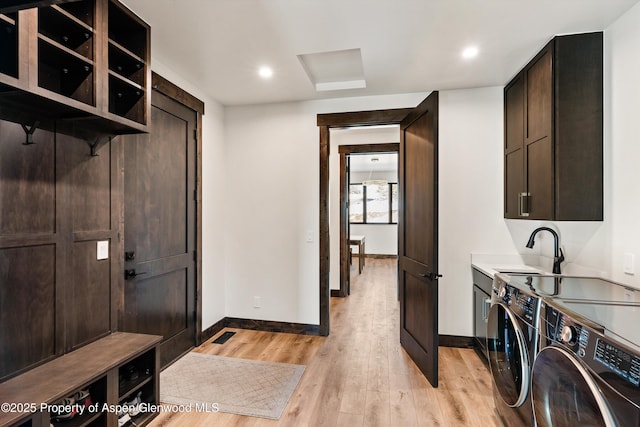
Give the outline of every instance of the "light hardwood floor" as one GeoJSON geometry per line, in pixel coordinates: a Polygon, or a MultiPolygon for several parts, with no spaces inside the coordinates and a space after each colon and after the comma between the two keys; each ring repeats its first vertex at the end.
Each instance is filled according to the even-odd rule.
{"type": "Polygon", "coordinates": [[[494,414],[490,374],[473,349],[439,348],[439,366],[440,386],[433,389],[399,345],[399,307],[396,295],[396,260],[367,258],[363,273],[359,276],[356,269],[352,277],[352,293],[349,298],[331,298],[331,334],[327,337],[320,337],[230,329],[237,333],[223,345],[211,343],[212,339],[194,350],[201,353],[260,360],[301,364],[307,365],[303,376],[279,421],[219,413],[161,414],[151,426],[394,426],[477,426],[488,427],[501,425],[494,414]]]}

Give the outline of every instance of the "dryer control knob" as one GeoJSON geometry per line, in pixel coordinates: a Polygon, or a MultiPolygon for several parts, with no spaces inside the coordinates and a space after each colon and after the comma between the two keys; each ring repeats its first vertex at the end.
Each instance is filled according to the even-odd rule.
{"type": "Polygon", "coordinates": [[[504,298],[507,292],[506,287],[501,287],[498,294],[499,298],[504,298]]]}
{"type": "Polygon", "coordinates": [[[560,340],[562,343],[569,344],[573,344],[575,343],[576,335],[576,330],[573,326],[565,325],[562,329],[562,330],[560,334],[560,340]]]}

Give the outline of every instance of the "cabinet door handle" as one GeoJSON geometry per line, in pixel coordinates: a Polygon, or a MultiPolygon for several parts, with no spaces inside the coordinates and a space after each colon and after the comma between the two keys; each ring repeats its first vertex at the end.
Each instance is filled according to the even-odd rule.
{"type": "Polygon", "coordinates": [[[518,216],[524,217],[528,217],[529,215],[529,209],[528,209],[530,193],[524,192],[522,192],[518,194],[518,216]],[[526,208],[525,206],[526,203],[526,208]]]}
{"type": "Polygon", "coordinates": [[[490,298],[486,298],[482,301],[484,302],[482,310],[482,318],[485,323],[488,322],[488,310],[490,307],[491,303],[491,299],[490,298]]]}

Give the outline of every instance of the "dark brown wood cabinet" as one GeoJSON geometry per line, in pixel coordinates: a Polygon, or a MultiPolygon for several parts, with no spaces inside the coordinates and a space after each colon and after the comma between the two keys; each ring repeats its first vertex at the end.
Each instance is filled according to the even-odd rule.
{"type": "Polygon", "coordinates": [[[119,299],[124,270],[122,226],[122,148],[112,136],[117,134],[145,132],[149,126],[150,106],[149,27],[116,0],[81,0],[0,15],[0,350],[0,383],[104,337],[117,330],[119,299]],[[106,248],[106,254],[98,257],[98,247],[106,248]]]}
{"type": "Polygon", "coordinates": [[[0,59],[0,118],[19,123],[28,127],[34,126],[84,137],[148,132],[150,103],[150,27],[143,21],[116,0],[80,0],[0,14],[0,47],[3,53],[0,59]]]}
{"type": "Polygon", "coordinates": [[[504,166],[504,218],[521,218],[543,220],[587,220],[598,221],[603,219],[603,36],[601,32],[554,37],[506,86],[504,92],[505,137],[504,166]]]}

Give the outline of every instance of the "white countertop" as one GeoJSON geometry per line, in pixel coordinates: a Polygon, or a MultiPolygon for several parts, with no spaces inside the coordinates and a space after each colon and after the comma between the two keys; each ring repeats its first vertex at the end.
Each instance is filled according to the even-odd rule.
{"type": "MultiPolygon", "coordinates": [[[[548,257],[533,255],[509,254],[499,254],[471,253],[471,265],[485,274],[491,277],[498,272],[530,273],[536,273],[548,275],[552,274],[553,259],[548,257]]],[[[590,277],[605,277],[605,273],[601,271],[569,262],[562,263],[562,273],[566,275],[590,277]]]]}
{"type": "Polygon", "coordinates": [[[492,278],[496,273],[501,272],[528,273],[538,273],[545,274],[548,272],[539,265],[537,256],[524,256],[517,254],[487,254],[471,253],[471,266],[492,278]]]}

